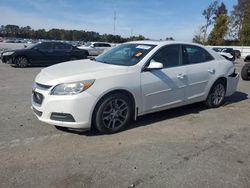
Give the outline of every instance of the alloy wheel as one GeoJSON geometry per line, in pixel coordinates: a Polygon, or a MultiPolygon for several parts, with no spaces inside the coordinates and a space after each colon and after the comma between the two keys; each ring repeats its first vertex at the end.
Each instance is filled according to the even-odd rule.
{"type": "Polygon", "coordinates": [[[212,101],[214,105],[219,105],[222,101],[224,99],[225,93],[225,89],[223,85],[224,84],[219,83],[221,84],[217,84],[214,89],[214,91],[212,95],[212,101]]]}
{"type": "Polygon", "coordinates": [[[102,115],[102,119],[104,126],[108,129],[112,129],[120,127],[124,125],[127,120],[128,116],[128,112],[129,108],[127,102],[122,99],[113,99],[104,107],[102,115]]]}

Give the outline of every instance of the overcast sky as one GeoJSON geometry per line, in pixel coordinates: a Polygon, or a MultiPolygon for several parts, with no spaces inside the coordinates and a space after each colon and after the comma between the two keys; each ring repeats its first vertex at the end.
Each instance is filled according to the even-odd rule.
{"type": "MultiPolygon", "coordinates": [[[[116,9],[116,33],[124,37],[130,36],[132,31],[133,36],[141,34],[151,39],[164,39],[167,37],[173,37],[177,40],[190,41],[200,25],[204,24],[204,19],[201,14],[204,9],[210,4],[211,0],[0,0],[0,25],[15,24],[21,26],[26,26],[28,25],[35,29],[43,28],[47,30],[53,28],[87,30],[96,31],[102,34],[107,33],[113,34],[114,16],[114,12],[116,9]]],[[[237,0],[223,0],[230,12],[234,4],[236,4],[237,0]]]]}

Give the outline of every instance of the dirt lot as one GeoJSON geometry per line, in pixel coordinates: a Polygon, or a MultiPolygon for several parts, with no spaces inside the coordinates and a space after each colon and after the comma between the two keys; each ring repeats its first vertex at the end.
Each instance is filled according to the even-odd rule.
{"type": "MultiPolygon", "coordinates": [[[[90,132],[62,132],[49,125],[39,122],[32,113],[30,109],[31,86],[35,76],[42,68],[27,68],[23,69],[13,68],[8,65],[0,63],[0,187],[58,187],[62,188],[75,187],[185,187],[211,187],[216,188],[229,187],[250,188],[250,98],[250,82],[240,80],[238,90],[232,97],[227,98],[224,106],[217,109],[207,109],[200,104],[196,104],[141,117],[126,130],[120,133],[112,135],[100,135],[90,132]]],[[[244,63],[240,61],[236,64],[238,72],[244,63]]]]}

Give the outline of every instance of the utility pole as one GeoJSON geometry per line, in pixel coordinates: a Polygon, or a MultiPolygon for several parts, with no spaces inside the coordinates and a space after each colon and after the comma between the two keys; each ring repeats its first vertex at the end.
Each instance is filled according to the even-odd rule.
{"type": "Polygon", "coordinates": [[[113,33],[115,36],[116,32],[116,11],[114,11],[114,31],[113,33]]]}

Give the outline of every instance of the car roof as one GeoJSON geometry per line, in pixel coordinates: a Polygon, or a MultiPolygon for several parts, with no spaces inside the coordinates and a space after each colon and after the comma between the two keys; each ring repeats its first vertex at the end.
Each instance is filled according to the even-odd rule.
{"type": "Polygon", "coordinates": [[[143,44],[162,46],[172,44],[181,44],[194,45],[202,47],[203,47],[205,46],[195,43],[186,42],[178,41],[160,41],[154,40],[156,41],[152,40],[144,40],[140,41],[132,41],[127,43],[139,44],[143,44]]]}
{"type": "Polygon", "coordinates": [[[96,43],[109,44],[111,43],[105,42],[91,42],[92,44],[96,43]]]}

